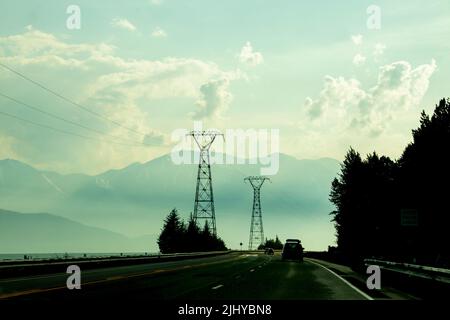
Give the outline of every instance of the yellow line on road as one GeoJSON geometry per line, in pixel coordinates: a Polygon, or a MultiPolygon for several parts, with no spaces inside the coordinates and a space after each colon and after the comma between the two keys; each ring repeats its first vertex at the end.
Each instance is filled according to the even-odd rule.
{"type": "MultiPolygon", "coordinates": [[[[178,267],[170,269],[159,269],[148,272],[143,273],[120,276],[115,276],[100,280],[93,281],[82,283],[82,287],[84,286],[121,280],[134,278],[143,276],[147,276],[161,273],[165,273],[195,268],[203,267],[211,265],[218,264],[231,261],[236,260],[242,257],[240,254],[239,256],[219,261],[203,263],[178,267]]],[[[41,289],[34,289],[17,292],[14,292],[6,294],[0,294],[0,299],[4,299],[33,294],[60,290],[67,289],[65,285],[64,287],[57,287],[41,289]]]]}

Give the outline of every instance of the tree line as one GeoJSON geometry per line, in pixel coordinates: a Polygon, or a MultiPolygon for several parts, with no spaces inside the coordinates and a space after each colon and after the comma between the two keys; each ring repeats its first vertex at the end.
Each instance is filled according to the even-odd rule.
{"type": "Polygon", "coordinates": [[[450,99],[442,99],[436,107],[431,117],[423,111],[420,118],[420,126],[412,132],[412,142],[408,144],[397,161],[373,152],[363,159],[359,153],[352,148],[348,151],[342,164],[340,174],[332,183],[330,198],[336,209],[331,213],[335,224],[337,239],[337,253],[349,263],[357,264],[367,257],[374,257],[416,263],[450,266],[450,234],[448,230],[450,223],[450,99]]]}
{"type": "Polygon", "coordinates": [[[199,227],[191,214],[187,224],[181,219],[176,209],[173,209],[168,215],[164,221],[164,225],[160,234],[157,242],[161,253],[176,253],[195,252],[218,251],[227,250],[224,241],[212,233],[207,221],[205,223],[202,229],[199,227]]]}
{"type": "Polygon", "coordinates": [[[283,249],[283,245],[281,241],[279,239],[277,235],[275,239],[266,239],[264,244],[259,245],[258,250],[263,250],[267,248],[271,248],[275,250],[279,250],[283,249]]]}

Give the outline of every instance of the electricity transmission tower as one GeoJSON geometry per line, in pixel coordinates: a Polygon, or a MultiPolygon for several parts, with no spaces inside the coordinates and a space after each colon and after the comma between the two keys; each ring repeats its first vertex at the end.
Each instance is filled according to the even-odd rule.
{"type": "Polygon", "coordinates": [[[260,244],[264,244],[264,234],[262,218],[262,214],[260,198],[260,190],[263,184],[267,180],[271,181],[268,177],[260,176],[250,176],[246,178],[245,177],[244,182],[249,181],[254,191],[253,205],[251,223],[250,229],[249,246],[249,250],[253,250],[253,245],[257,248],[260,244]]]}
{"type": "Polygon", "coordinates": [[[197,144],[200,150],[200,155],[197,178],[194,211],[194,221],[197,222],[200,218],[206,221],[211,229],[213,234],[216,235],[216,229],[215,212],[213,192],[211,171],[209,150],[215,139],[218,135],[224,137],[222,133],[215,131],[192,131],[187,135],[193,137],[197,144]]]}

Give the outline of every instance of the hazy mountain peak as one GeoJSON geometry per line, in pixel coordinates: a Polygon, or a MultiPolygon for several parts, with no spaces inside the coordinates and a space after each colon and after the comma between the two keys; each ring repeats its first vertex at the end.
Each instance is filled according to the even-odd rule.
{"type": "MultiPolygon", "coordinates": [[[[47,212],[69,218],[89,225],[111,230],[132,237],[147,234],[158,234],[167,213],[174,207],[178,208],[182,217],[187,218],[193,210],[197,175],[197,164],[189,165],[176,165],[172,160],[169,153],[144,163],[134,163],[124,168],[112,170],[93,176],[80,174],[74,175],[62,175],[36,170],[18,161],[11,161],[12,166],[19,169],[11,170],[7,168],[8,161],[0,162],[0,208],[21,212],[47,212]]],[[[294,228],[306,228],[303,232],[306,241],[309,230],[307,221],[312,220],[317,224],[314,228],[322,230],[332,229],[328,214],[332,209],[328,199],[332,180],[339,173],[339,162],[333,159],[299,160],[292,156],[279,153],[279,172],[271,177],[272,183],[265,185],[261,192],[262,203],[268,234],[282,234],[294,228]],[[295,221],[288,224],[283,221],[295,221]]],[[[261,163],[254,165],[246,161],[245,164],[212,165],[212,174],[216,211],[220,233],[226,241],[237,241],[233,234],[239,234],[239,239],[247,237],[253,193],[250,187],[243,182],[246,176],[260,174],[261,163]]],[[[333,236],[333,229],[323,239],[323,245],[331,243],[333,236]]]]}

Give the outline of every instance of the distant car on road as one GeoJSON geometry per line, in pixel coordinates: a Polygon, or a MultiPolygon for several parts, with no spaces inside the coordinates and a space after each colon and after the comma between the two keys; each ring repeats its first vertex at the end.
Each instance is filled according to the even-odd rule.
{"type": "Polygon", "coordinates": [[[270,255],[274,255],[274,250],[271,248],[266,248],[265,250],[265,254],[270,255]]]}
{"type": "Polygon", "coordinates": [[[284,245],[283,247],[282,254],[282,260],[294,260],[303,261],[303,248],[301,244],[301,241],[297,239],[288,239],[284,245]]]}

